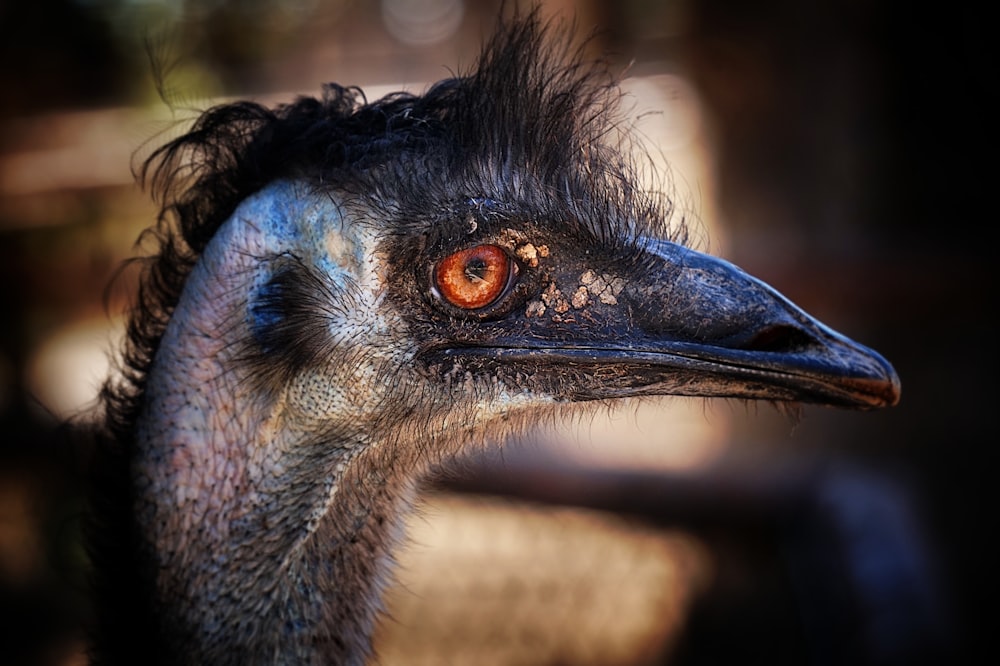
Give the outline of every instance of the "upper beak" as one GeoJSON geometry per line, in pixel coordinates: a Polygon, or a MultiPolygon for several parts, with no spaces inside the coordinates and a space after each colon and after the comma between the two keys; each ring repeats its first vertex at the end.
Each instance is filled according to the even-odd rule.
{"type": "Polygon", "coordinates": [[[653,269],[628,289],[632,320],[644,340],[637,356],[648,356],[666,367],[688,368],[696,379],[690,392],[696,394],[815,402],[847,407],[874,408],[895,405],[900,399],[900,381],[894,369],[880,354],[832,330],[793,304],[776,290],[724,260],[665,241],[650,241],[647,246],[653,269]]]}
{"type": "Polygon", "coordinates": [[[566,314],[558,325],[535,322],[531,333],[451,348],[444,353],[504,365],[511,363],[548,377],[564,396],[577,400],[665,394],[748,398],[820,403],[853,408],[878,408],[898,403],[901,384],[892,366],[879,354],[826,327],[769,286],[726,261],[665,241],[651,240],[645,245],[643,259],[620,273],[624,285],[614,306],[594,305],[592,311],[566,314]],[[571,315],[589,320],[589,326],[567,326],[564,318],[571,315]],[[572,375],[573,381],[559,380],[572,375]]]}

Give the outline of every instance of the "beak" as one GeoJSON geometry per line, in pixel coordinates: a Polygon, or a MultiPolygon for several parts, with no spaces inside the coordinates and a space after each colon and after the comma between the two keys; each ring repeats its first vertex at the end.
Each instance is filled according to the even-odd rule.
{"type": "Polygon", "coordinates": [[[876,352],[832,330],[793,304],[776,290],[724,260],[664,241],[650,241],[647,247],[653,269],[629,291],[633,322],[643,333],[644,342],[633,358],[647,357],[661,367],[684,369],[697,378],[690,389],[692,394],[811,402],[858,408],[878,408],[897,404],[900,397],[900,380],[890,363],[876,352]]]}
{"type": "Polygon", "coordinates": [[[799,401],[865,409],[896,405],[900,396],[900,382],[892,366],[879,354],[826,327],[769,286],[726,261],[665,241],[649,240],[636,272],[619,274],[625,284],[615,306],[597,306],[585,315],[592,322],[601,322],[585,335],[570,334],[565,324],[549,331],[537,330],[503,344],[453,350],[464,356],[488,357],[493,363],[529,364],[539,372],[555,377],[573,372],[573,382],[561,382],[564,398],[579,400],[665,394],[799,401]]]}

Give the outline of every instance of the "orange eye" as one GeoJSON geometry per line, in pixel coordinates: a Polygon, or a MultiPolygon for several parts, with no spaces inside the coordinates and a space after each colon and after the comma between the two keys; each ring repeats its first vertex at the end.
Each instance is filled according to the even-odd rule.
{"type": "Polygon", "coordinates": [[[436,267],[434,276],[437,287],[443,297],[454,306],[464,309],[478,309],[488,306],[500,297],[508,284],[512,271],[516,269],[508,254],[502,248],[492,245],[481,245],[457,252],[444,258],[436,267]]]}

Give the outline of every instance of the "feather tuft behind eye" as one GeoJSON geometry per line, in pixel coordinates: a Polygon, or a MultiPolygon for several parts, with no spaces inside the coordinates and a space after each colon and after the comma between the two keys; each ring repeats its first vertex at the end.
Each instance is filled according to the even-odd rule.
{"type": "Polygon", "coordinates": [[[353,300],[351,292],[335,286],[321,273],[290,257],[280,257],[273,262],[273,271],[269,278],[252,293],[248,305],[248,320],[250,336],[245,347],[237,354],[245,366],[253,369],[252,375],[262,387],[280,387],[304,370],[318,367],[337,355],[337,342],[330,333],[336,322],[342,319],[341,308],[351,308],[353,300]]]}

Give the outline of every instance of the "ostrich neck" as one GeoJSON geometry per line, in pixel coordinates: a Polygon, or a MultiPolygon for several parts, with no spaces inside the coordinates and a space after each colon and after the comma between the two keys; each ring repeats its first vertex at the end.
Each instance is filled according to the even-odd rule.
{"type": "MultiPolygon", "coordinates": [[[[307,375],[275,394],[262,394],[242,372],[237,342],[247,339],[247,280],[254,281],[262,257],[287,253],[286,238],[302,239],[329,225],[333,207],[301,208],[302,193],[287,184],[245,205],[221,228],[192,273],[164,336],[148,379],[145,404],[137,429],[137,451],[133,470],[137,517],[155,597],[153,601],[165,643],[177,652],[177,663],[361,663],[377,611],[383,568],[408,491],[407,476],[365,425],[359,402],[371,381],[364,376],[307,375]]],[[[318,256],[306,258],[335,272],[330,241],[314,241],[318,256]]]]}

